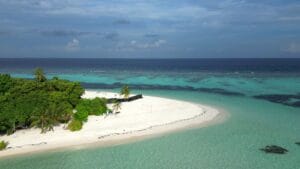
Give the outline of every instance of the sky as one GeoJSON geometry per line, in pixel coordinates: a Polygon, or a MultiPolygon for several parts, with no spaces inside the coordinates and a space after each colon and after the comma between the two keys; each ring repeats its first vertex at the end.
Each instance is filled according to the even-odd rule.
{"type": "Polygon", "coordinates": [[[0,58],[7,58],[23,57],[62,58],[76,57],[85,58],[272,58],[300,58],[300,0],[294,0],[160,0],[125,0],[121,1],[111,0],[0,0],[0,58]]]}

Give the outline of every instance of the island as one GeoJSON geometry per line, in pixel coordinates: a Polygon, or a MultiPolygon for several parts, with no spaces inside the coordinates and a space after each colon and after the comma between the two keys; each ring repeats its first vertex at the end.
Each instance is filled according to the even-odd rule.
{"type": "Polygon", "coordinates": [[[35,72],[35,79],[28,79],[14,78],[9,75],[0,74],[0,141],[3,146],[0,157],[48,150],[53,150],[63,148],[74,148],[99,145],[98,146],[121,144],[161,135],[163,133],[167,133],[184,129],[205,126],[223,121],[227,114],[215,108],[200,104],[160,97],[143,95],[142,94],[134,95],[130,93],[129,86],[124,86],[119,93],[108,92],[99,90],[86,90],[77,82],[73,82],[57,78],[47,79],[42,69],[38,68],[35,72]]]}

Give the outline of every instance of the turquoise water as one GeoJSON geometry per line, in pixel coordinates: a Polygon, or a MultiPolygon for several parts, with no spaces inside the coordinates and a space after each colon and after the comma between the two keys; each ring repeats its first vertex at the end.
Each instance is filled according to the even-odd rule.
{"type": "MultiPolygon", "coordinates": [[[[288,76],[283,75],[277,76],[265,74],[267,75],[240,74],[242,75],[230,74],[226,75],[222,74],[217,74],[189,73],[180,74],[176,73],[175,74],[163,73],[145,73],[119,72],[117,73],[86,73],[66,74],[62,74],[52,73],[48,75],[49,79],[55,76],[65,79],[82,82],[89,83],[100,83],[111,84],[115,83],[120,82],[128,84],[142,84],[155,85],[186,86],[198,88],[204,87],[213,88],[222,88],[231,91],[240,92],[250,96],[252,95],[265,94],[291,94],[300,93],[300,78],[298,75],[288,76]]],[[[15,73],[12,75],[16,77],[27,78],[33,78],[32,74],[26,73],[15,73]]]]}
{"type": "MultiPolygon", "coordinates": [[[[176,169],[191,168],[220,169],[300,169],[300,146],[293,143],[300,141],[300,108],[293,107],[256,99],[250,96],[261,94],[295,94],[300,93],[300,77],[295,76],[247,75],[217,75],[181,74],[125,73],[121,74],[95,73],[67,74],[61,75],[53,72],[50,76],[58,76],[71,80],[94,83],[101,83],[112,84],[118,82],[133,84],[170,85],[199,87],[220,88],[245,94],[245,96],[228,96],[215,93],[196,92],[192,91],[158,90],[135,90],[134,92],[184,100],[219,107],[230,113],[229,119],[222,124],[170,134],[161,137],[128,144],[102,148],[98,147],[73,150],[65,150],[54,152],[21,156],[10,158],[0,159],[0,169],[65,169],[70,168],[79,169],[108,168],[112,169],[157,168],[176,169]],[[288,153],[284,155],[265,154],[258,149],[271,144],[279,145],[289,149],[288,153]]],[[[28,74],[15,74],[16,77],[33,77],[28,74]]]]}

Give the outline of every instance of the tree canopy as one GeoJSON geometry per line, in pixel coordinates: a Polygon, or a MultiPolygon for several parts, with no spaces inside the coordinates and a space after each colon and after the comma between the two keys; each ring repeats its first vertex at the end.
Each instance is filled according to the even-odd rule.
{"type": "MultiPolygon", "coordinates": [[[[89,115],[103,115],[108,109],[106,105],[106,99],[101,98],[89,99],[80,98],[85,91],[79,83],[60,79],[56,77],[52,79],[47,79],[42,69],[37,67],[34,74],[36,79],[29,79],[13,78],[7,74],[0,74],[0,134],[11,134],[17,130],[32,127],[40,128],[42,133],[53,130],[54,126],[63,123],[68,123],[68,129],[72,131],[76,131],[82,128],[83,123],[87,121],[89,115]]],[[[126,91],[125,94],[129,92],[126,91]]]]}
{"type": "Polygon", "coordinates": [[[45,132],[53,129],[53,126],[59,123],[66,123],[72,118],[73,110],[80,101],[82,95],[84,90],[80,84],[76,82],[73,82],[56,78],[49,80],[46,79],[42,69],[36,69],[35,74],[35,80],[17,78],[13,78],[9,75],[5,74],[0,74],[0,134],[10,134],[18,129],[22,129],[30,127],[36,127],[41,128],[42,132],[45,132]]]}

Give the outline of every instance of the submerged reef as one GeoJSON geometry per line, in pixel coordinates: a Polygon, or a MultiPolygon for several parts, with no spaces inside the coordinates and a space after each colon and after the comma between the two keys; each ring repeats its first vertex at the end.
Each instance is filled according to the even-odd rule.
{"type": "MultiPolygon", "coordinates": [[[[231,91],[220,88],[197,88],[189,86],[181,86],[163,85],[156,85],[138,84],[130,84],[130,87],[133,89],[148,89],[167,90],[176,90],[195,91],[202,92],[219,94],[223,95],[232,96],[244,96],[244,94],[239,92],[231,91]]],[[[81,83],[85,88],[92,89],[100,89],[98,88],[107,89],[115,89],[124,86],[124,84],[120,83],[107,84],[101,83],[81,83]]]]}
{"type": "Polygon", "coordinates": [[[288,150],[282,147],[274,145],[269,145],[265,147],[260,149],[260,150],[265,152],[266,153],[280,154],[284,154],[288,152],[288,150]]]}
{"type": "Polygon", "coordinates": [[[267,100],[268,101],[285,105],[295,107],[300,107],[300,94],[291,95],[285,94],[271,94],[269,95],[258,95],[254,96],[254,98],[259,99],[267,100]]]}

